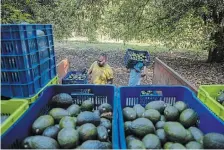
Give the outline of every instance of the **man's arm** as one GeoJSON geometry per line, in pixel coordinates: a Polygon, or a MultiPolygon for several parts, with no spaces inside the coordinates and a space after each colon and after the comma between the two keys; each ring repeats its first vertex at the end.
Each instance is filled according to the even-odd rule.
{"type": "Polygon", "coordinates": [[[147,76],[146,75],[146,66],[143,67],[143,71],[141,75],[143,77],[147,76]]]}
{"type": "Polygon", "coordinates": [[[88,75],[90,75],[92,72],[95,61],[90,67],[88,71],[88,75]]]}

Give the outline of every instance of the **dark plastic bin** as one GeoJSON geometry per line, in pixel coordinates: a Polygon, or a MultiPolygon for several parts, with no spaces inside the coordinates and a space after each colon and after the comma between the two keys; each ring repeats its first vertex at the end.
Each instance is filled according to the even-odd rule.
{"type": "Polygon", "coordinates": [[[137,65],[137,62],[143,62],[145,66],[149,66],[150,62],[150,55],[148,51],[141,51],[137,50],[127,49],[124,57],[124,63],[127,68],[133,68],[136,63],[137,65]],[[143,54],[147,57],[147,61],[140,61],[132,60],[130,56],[130,52],[133,52],[139,54],[143,54]]]}
{"type": "Polygon", "coordinates": [[[115,86],[107,85],[83,85],[79,84],[81,85],[56,85],[50,86],[45,89],[40,96],[23,115],[20,119],[1,136],[1,148],[6,149],[13,149],[18,148],[16,149],[22,148],[22,142],[27,136],[31,136],[32,129],[31,128],[34,121],[41,115],[47,114],[50,110],[52,108],[50,104],[51,102],[52,97],[57,94],[63,92],[71,94],[73,98],[73,102],[77,104],[80,104],[84,99],[85,101],[88,97],[89,98],[94,102],[95,106],[94,108],[95,108],[101,104],[106,102],[112,105],[113,107],[112,133],[112,144],[114,149],[119,149],[118,128],[118,120],[117,103],[115,95],[115,90],[116,90],[115,86]],[[91,91],[92,94],[73,94],[77,90],[81,90],[79,89],[83,89],[91,91]]]}
{"type": "Polygon", "coordinates": [[[62,84],[87,84],[88,82],[88,76],[86,76],[86,78],[82,80],[72,79],[68,79],[70,75],[75,74],[83,74],[83,72],[81,71],[72,71],[68,72],[66,76],[62,79],[62,84]]]}
{"type": "Polygon", "coordinates": [[[120,87],[119,90],[119,95],[118,110],[119,122],[118,120],[119,126],[120,148],[125,149],[127,148],[125,140],[124,123],[123,117],[122,110],[125,107],[131,107],[135,105],[136,104],[140,104],[144,107],[148,102],[156,100],[161,100],[172,105],[177,101],[181,100],[187,103],[188,107],[194,109],[197,113],[199,117],[200,121],[198,124],[199,129],[203,132],[205,133],[212,132],[217,132],[223,134],[224,134],[224,122],[215,115],[198,99],[197,98],[189,88],[182,86],[140,86],[136,87],[120,87]],[[155,96],[141,97],[140,96],[140,92],[144,90],[148,90],[155,91],[160,94],[155,96]]]}

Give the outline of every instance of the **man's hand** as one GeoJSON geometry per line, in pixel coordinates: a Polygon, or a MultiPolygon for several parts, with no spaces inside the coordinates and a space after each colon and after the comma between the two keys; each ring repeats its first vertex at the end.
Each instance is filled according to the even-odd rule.
{"type": "Polygon", "coordinates": [[[109,84],[113,84],[113,79],[110,79],[106,82],[109,84]]]}

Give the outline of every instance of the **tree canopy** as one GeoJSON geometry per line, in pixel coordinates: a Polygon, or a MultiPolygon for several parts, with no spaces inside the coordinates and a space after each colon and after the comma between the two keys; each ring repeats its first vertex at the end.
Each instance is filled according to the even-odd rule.
{"type": "Polygon", "coordinates": [[[2,0],[2,23],[18,23],[22,21],[33,23],[49,23],[54,25],[54,33],[56,38],[60,39],[72,37],[72,33],[88,37],[90,41],[95,41],[99,34],[107,35],[111,38],[118,39],[125,41],[135,40],[147,42],[148,41],[159,41],[167,47],[176,48],[194,49],[201,50],[209,50],[209,62],[215,61],[219,62],[224,60],[224,0],[24,0],[2,0]]]}

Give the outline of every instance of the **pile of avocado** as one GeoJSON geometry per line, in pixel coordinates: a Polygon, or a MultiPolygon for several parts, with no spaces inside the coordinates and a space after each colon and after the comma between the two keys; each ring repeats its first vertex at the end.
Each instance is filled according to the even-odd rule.
{"type": "Polygon", "coordinates": [[[144,55],[144,53],[141,53],[129,52],[129,55],[131,60],[140,61],[147,61],[147,57],[148,56],[144,55]]]}
{"type": "Polygon", "coordinates": [[[111,144],[112,137],[112,120],[111,122],[112,114],[112,107],[109,103],[104,103],[99,106],[97,110],[92,110],[94,109],[94,105],[91,100],[87,100],[83,101],[81,105],[73,104],[72,98],[69,94],[65,93],[60,93],[53,97],[50,105],[52,106],[48,114],[39,116],[32,124],[32,136],[26,137],[23,141],[23,147],[27,149],[69,149],[73,148],[82,149],[112,149],[112,142],[111,144]]]}
{"type": "Polygon", "coordinates": [[[217,103],[218,102],[224,106],[224,90],[221,90],[218,95],[217,99],[217,103]]]}
{"type": "Polygon", "coordinates": [[[87,78],[87,74],[70,74],[68,78],[66,79],[71,80],[85,80],[87,78]]]}
{"type": "Polygon", "coordinates": [[[187,107],[187,105],[182,101],[177,101],[173,106],[166,104],[162,101],[150,101],[144,108],[139,104],[137,104],[132,107],[127,107],[123,108],[124,126],[126,138],[126,144],[128,149],[191,149],[201,149],[205,148],[212,149],[224,149],[224,135],[219,133],[208,133],[204,135],[203,133],[197,126],[198,119],[197,114],[193,109],[187,107]]]}
{"type": "Polygon", "coordinates": [[[8,120],[6,119],[10,116],[8,115],[2,115],[1,113],[1,124],[6,120],[8,120]]]}

